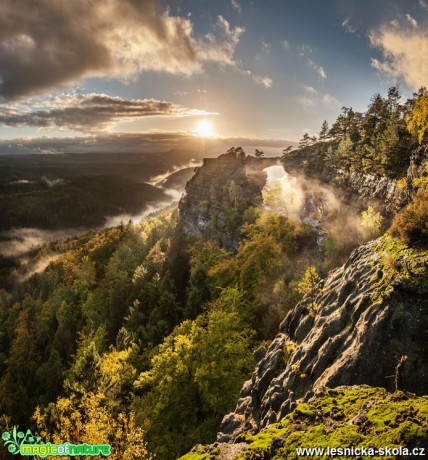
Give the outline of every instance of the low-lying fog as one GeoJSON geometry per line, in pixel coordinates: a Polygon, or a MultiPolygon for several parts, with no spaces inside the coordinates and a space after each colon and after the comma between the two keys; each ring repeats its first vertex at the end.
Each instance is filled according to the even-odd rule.
{"type": "MultiPolygon", "coordinates": [[[[69,238],[80,234],[90,229],[82,227],[74,227],[57,230],[49,230],[37,228],[15,228],[0,235],[0,255],[6,258],[13,259],[18,263],[19,267],[14,274],[14,278],[18,281],[23,281],[33,274],[42,272],[52,260],[58,257],[57,253],[49,252],[36,260],[29,256],[30,252],[35,250],[47,243],[55,241],[61,238],[69,238]]],[[[171,170],[164,174],[153,177],[147,182],[163,190],[167,198],[154,204],[146,206],[138,213],[127,213],[111,216],[106,216],[103,225],[94,228],[96,229],[107,228],[117,226],[122,222],[126,224],[131,220],[137,222],[153,213],[166,207],[179,200],[184,191],[185,185],[192,175],[194,168],[201,164],[194,160],[182,167],[171,170]]]]}

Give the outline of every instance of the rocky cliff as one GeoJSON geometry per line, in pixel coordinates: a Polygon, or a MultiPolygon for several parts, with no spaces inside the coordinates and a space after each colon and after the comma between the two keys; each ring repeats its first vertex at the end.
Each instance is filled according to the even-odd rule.
{"type": "MultiPolygon", "coordinates": [[[[408,203],[412,194],[412,189],[394,179],[353,170],[349,171],[331,168],[319,164],[316,146],[297,151],[283,162],[278,158],[258,158],[241,156],[231,153],[221,155],[217,158],[205,159],[186,186],[185,193],[179,203],[180,215],[185,231],[189,234],[214,240],[230,251],[236,251],[240,240],[240,229],[245,220],[245,211],[252,206],[260,206],[262,202],[262,190],[266,183],[266,173],[263,169],[276,164],[281,164],[288,173],[289,181],[286,202],[292,204],[296,194],[301,196],[299,209],[282,210],[287,214],[300,219],[311,226],[319,233],[322,242],[324,233],[337,225],[337,209],[348,208],[349,221],[356,221],[369,204],[383,214],[385,226],[389,223],[393,215],[408,203]],[[235,187],[234,192],[231,188],[232,183],[235,187]]],[[[411,184],[412,179],[421,175],[421,154],[416,148],[409,168],[407,183],[411,184]]],[[[348,233],[352,233],[355,229],[350,228],[348,233]]]]}
{"type": "Polygon", "coordinates": [[[401,181],[385,176],[372,174],[358,170],[346,170],[327,166],[320,158],[319,144],[292,152],[283,162],[285,169],[295,174],[300,174],[303,170],[306,175],[317,179],[327,184],[334,185],[345,192],[353,194],[353,198],[363,201],[367,204],[372,204],[386,216],[390,216],[396,213],[409,203],[413,192],[412,180],[426,174],[423,164],[425,157],[425,146],[416,146],[412,152],[410,159],[410,164],[407,171],[407,185],[401,181]]]}
{"type": "Polygon", "coordinates": [[[394,214],[404,207],[409,201],[410,195],[406,188],[400,188],[397,180],[384,176],[370,174],[354,170],[348,172],[341,169],[335,169],[331,175],[331,181],[340,187],[356,192],[359,198],[363,200],[370,201],[376,200],[386,214],[394,214]]]}
{"type": "Polygon", "coordinates": [[[251,379],[244,384],[234,413],[225,416],[218,437],[219,442],[230,441],[243,432],[254,433],[281,420],[302,401],[307,401],[316,393],[327,387],[336,387],[342,385],[360,385],[381,386],[391,390],[399,389],[421,394],[428,392],[428,282],[428,251],[409,249],[387,235],[355,250],[345,265],[335,270],[298,304],[285,318],[278,334],[269,346],[256,351],[257,365],[251,379]]]}
{"type": "Polygon", "coordinates": [[[204,159],[203,165],[197,169],[192,179],[187,183],[185,193],[179,203],[180,217],[188,234],[215,240],[228,250],[235,251],[239,243],[240,233],[240,227],[243,221],[243,213],[251,206],[259,206],[262,202],[262,190],[266,182],[266,173],[262,170],[275,164],[278,159],[246,157],[231,153],[222,155],[214,159],[204,159]]]}

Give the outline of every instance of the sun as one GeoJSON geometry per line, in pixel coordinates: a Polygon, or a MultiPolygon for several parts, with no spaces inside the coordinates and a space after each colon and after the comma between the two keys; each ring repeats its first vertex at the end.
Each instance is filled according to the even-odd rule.
{"type": "Polygon", "coordinates": [[[212,137],[215,135],[213,130],[213,126],[211,122],[207,120],[202,120],[200,121],[199,121],[194,132],[197,136],[208,137],[212,137]]]}

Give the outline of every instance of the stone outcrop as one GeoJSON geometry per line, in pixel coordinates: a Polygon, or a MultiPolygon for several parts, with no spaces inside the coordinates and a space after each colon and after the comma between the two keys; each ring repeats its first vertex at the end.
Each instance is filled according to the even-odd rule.
{"type": "Polygon", "coordinates": [[[339,446],[348,450],[336,455],[348,458],[365,458],[375,456],[375,452],[368,451],[368,446],[389,447],[388,458],[395,458],[400,460],[418,458],[415,454],[423,453],[428,448],[427,419],[428,398],[401,391],[390,393],[384,389],[362,386],[340,387],[320,391],[307,403],[300,404],[282,420],[256,434],[242,433],[231,443],[216,443],[209,445],[199,445],[179,460],[199,460],[203,459],[216,460],[279,460],[303,458],[335,458],[334,454],[319,456],[297,456],[297,449],[305,447],[339,446]],[[407,453],[399,449],[393,450],[392,445],[399,445],[407,449],[407,453]],[[362,454],[362,449],[366,450],[366,455],[362,454]]]}
{"type": "Polygon", "coordinates": [[[341,385],[361,385],[380,386],[392,391],[397,388],[423,395],[428,391],[428,282],[428,252],[408,249],[386,236],[360,247],[353,252],[345,265],[335,270],[309,294],[305,296],[285,318],[278,334],[269,346],[258,350],[256,354],[257,365],[251,379],[244,384],[234,413],[225,416],[217,439],[221,442],[227,442],[244,432],[255,433],[278,421],[295,408],[299,401],[306,401],[325,387],[337,387],[341,385]]]}
{"type": "Polygon", "coordinates": [[[346,170],[327,166],[320,158],[318,150],[318,144],[295,151],[285,159],[284,166],[287,171],[299,174],[304,171],[306,175],[342,189],[348,193],[353,194],[353,198],[363,201],[367,204],[372,204],[386,216],[390,216],[396,213],[408,204],[414,191],[412,185],[412,180],[425,174],[423,163],[425,156],[425,146],[418,146],[414,148],[410,157],[410,164],[407,171],[407,188],[399,185],[397,180],[386,176],[370,174],[359,170],[346,170]]]}
{"type": "Polygon", "coordinates": [[[384,176],[378,175],[374,175],[354,170],[347,172],[341,169],[335,169],[332,179],[335,184],[353,191],[357,193],[359,198],[363,200],[377,200],[381,205],[385,213],[390,214],[394,214],[404,207],[410,201],[410,195],[407,189],[399,187],[397,180],[384,176]]]}
{"type": "Polygon", "coordinates": [[[179,203],[180,217],[188,234],[215,240],[228,250],[235,251],[239,243],[240,235],[239,229],[242,222],[242,212],[236,216],[236,226],[228,222],[228,217],[223,200],[232,181],[239,187],[242,193],[237,197],[239,202],[235,208],[243,211],[250,206],[259,206],[262,202],[262,190],[266,182],[266,173],[262,170],[277,163],[278,159],[246,157],[233,154],[224,154],[216,158],[204,159],[203,165],[197,169],[193,177],[186,185],[186,192],[179,203]]]}

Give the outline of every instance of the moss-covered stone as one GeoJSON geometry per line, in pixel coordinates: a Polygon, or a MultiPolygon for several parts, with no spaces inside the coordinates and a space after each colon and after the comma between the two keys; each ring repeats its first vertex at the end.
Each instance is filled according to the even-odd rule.
{"type": "MultiPolygon", "coordinates": [[[[409,393],[402,392],[388,393],[385,389],[362,386],[364,387],[345,387],[326,390],[324,394],[314,399],[307,404],[301,404],[281,421],[254,435],[243,433],[234,442],[248,442],[247,451],[236,456],[233,460],[250,460],[254,459],[275,460],[291,460],[301,458],[296,453],[296,448],[326,448],[365,447],[370,448],[428,446],[428,396],[418,397],[409,393]]],[[[203,457],[189,454],[180,460],[198,460],[206,458],[218,458],[212,451],[209,457],[203,457]]],[[[313,459],[330,457],[312,456],[313,459]]],[[[396,457],[381,457],[385,459],[391,459],[396,457]]]]}

